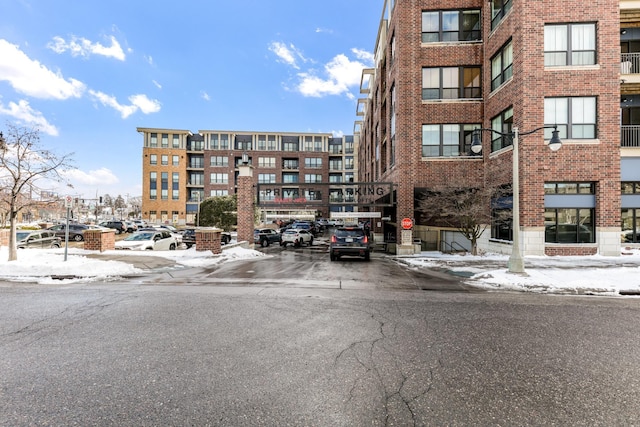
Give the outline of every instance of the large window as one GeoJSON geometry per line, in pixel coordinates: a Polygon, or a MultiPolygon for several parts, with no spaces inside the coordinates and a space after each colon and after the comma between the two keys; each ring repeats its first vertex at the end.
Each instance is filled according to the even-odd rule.
{"type": "Polygon", "coordinates": [[[265,168],[275,168],[276,166],[276,158],[274,157],[259,157],[258,160],[258,167],[265,168]]]}
{"type": "Polygon", "coordinates": [[[179,166],[179,155],[172,155],[172,166],[179,166]]]}
{"type": "Polygon", "coordinates": [[[158,146],[158,140],[157,133],[151,133],[150,136],[150,147],[154,148],[158,146]]]}
{"type": "Polygon", "coordinates": [[[473,129],[482,127],[480,124],[431,124],[422,126],[422,157],[447,157],[473,155],[470,149],[473,129]]]}
{"type": "Polygon", "coordinates": [[[169,145],[168,140],[168,134],[162,134],[161,143],[161,147],[164,148],[168,148],[169,145]]]}
{"type": "Polygon", "coordinates": [[[228,174],[226,173],[211,173],[210,176],[210,183],[213,184],[228,184],[228,174]]]}
{"type": "Polygon", "coordinates": [[[151,154],[150,157],[150,164],[153,165],[157,165],[157,155],[155,154],[151,154]]]}
{"type": "Polygon", "coordinates": [[[179,173],[177,172],[173,172],[172,175],[172,200],[179,200],[179,173]]]}
{"type": "Polygon", "coordinates": [[[621,182],[621,190],[623,202],[623,205],[635,206],[633,207],[626,207],[621,210],[622,242],[629,243],[640,243],[640,206],[636,200],[640,192],[640,182],[621,182]]]}
{"type": "Polygon", "coordinates": [[[512,4],[512,0],[492,0],[491,4],[492,12],[492,19],[491,28],[494,29],[498,24],[506,15],[511,8],[512,4]]]}
{"type": "Polygon", "coordinates": [[[422,68],[422,100],[443,99],[476,98],[481,98],[481,82],[480,67],[448,67],[444,68],[422,68]]]}
{"type": "Polygon", "coordinates": [[[305,158],[305,168],[317,169],[322,168],[322,158],[305,158]]]}
{"type": "Polygon", "coordinates": [[[287,136],[283,136],[282,139],[282,151],[296,152],[299,151],[299,141],[298,137],[287,136]]]}
{"type": "Polygon", "coordinates": [[[544,185],[545,196],[562,197],[554,203],[567,206],[566,207],[550,208],[545,208],[545,243],[595,243],[594,208],[586,207],[569,207],[573,200],[584,203],[584,196],[595,195],[595,185],[591,182],[549,182],[544,185]]]}
{"type": "Polygon", "coordinates": [[[229,164],[228,161],[229,160],[227,156],[211,156],[210,161],[210,166],[213,167],[228,167],[229,164]]]}
{"type": "Polygon", "coordinates": [[[173,134],[172,137],[172,147],[175,148],[180,148],[180,136],[177,134],[173,134]]]}
{"type": "Polygon", "coordinates": [[[491,123],[491,127],[495,132],[491,132],[492,141],[491,148],[492,153],[508,146],[512,145],[512,138],[507,135],[502,135],[499,133],[506,134],[510,134],[512,130],[513,120],[513,108],[511,107],[492,119],[491,123]]]}
{"type": "Polygon", "coordinates": [[[321,183],[322,181],[322,175],[320,174],[305,174],[305,183],[321,183]]]}
{"type": "MultiPolygon", "coordinates": [[[[544,125],[557,125],[560,139],[592,139],[596,138],[596,97],[568,97],[566,98],[545,98],[544,103],[544,125]]],[[[545,129],[545,139],[550,139],[551,135],[552,129],[545,129]]]]}
{"type": "Polygon", "coordinates": [[[473,10],[426,11],[422,12],[422,43],[445,42],[470,41],[480,40],[481,31],[480,10],[473,10]]]}
{"type": "Polygon", "coordinates": [[[161,165],[166,165],[164,166],[168,165],[168,155],[161,155],[161,165]]]}
{"type": "Polygon", "coordinates": [[[150,172],[150,199],[153,200],[157,199],[157,172],[150,172]]]}
{"type": "Polygon", "coordinates": [[[545,66],[589,65],[596,64],[596,27],[594,23],[583,23],[575,24],[549,25],[545,25],[544,30],[544,60],[545,66]]]}
{"type": "Polygon", "coordinates": [[[298,183],[299,181],[299,175],[296,171],[296,173],[286,173],[286,172],[282,174],[282,182],[287,184],[292,183],[298,183]]]}
{"type": "Polygon", "coordinates": [[[164,200],[168,200],[168,189],[169,185],[168,172],[161,172],[161,199],[164,200]]]}
{"type": "Polygon", "coordinates": [[[275,183],[276,183],[276,174],[274,173],[262,173],[258,174],[258,183],[262,184],[275,183]]]}
{"type": "Polygon", "coordinates": [[[491,88],[492,91],[496,89],[511,78],[513,74],[513,54],[512,43],[510,40],[506,45],[501,48],[499,52],[491,59],[491,74],[492,79],[491,88]]]}

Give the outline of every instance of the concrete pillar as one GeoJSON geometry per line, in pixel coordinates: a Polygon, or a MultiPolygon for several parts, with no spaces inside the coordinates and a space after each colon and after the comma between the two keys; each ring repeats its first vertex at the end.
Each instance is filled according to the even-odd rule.
{"type": "Polygon", "coordinates": [[[254,203],[253,174],[253,167],[248,164],[239,166],[237,201],[237,242],[247,241],[249,248],[254,248],[253,234],[254,226],[254,203]]]}

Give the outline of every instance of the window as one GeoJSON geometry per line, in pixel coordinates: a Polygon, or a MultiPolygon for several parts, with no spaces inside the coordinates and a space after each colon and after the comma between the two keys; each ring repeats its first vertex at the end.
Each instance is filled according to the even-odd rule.
{"type": "Polygon", "coordinates": [[[175,166],[179,166],[179,155],[173,155],[172,158],[172,165],[175,166]]]}
{"type": "Polygon", "coordinates": [[[582,208],[563,208],[559,209],[545,209],[545,243],[595,243],[594,222],[594,209],[582,208]]]}
{"type": "Polygon", "coordinates": [[[172,199],[175,200],[179,200],[179,174],[178,172],[174,172],[173,174],[172,172],[172,199]]]}
{"type": "Polygon", "coordinates": [[[155,154],[151,154],[150,157],[150,164],[153,165],[157,165],[157,155],[155,154]]]}
{"type": "Polygon", "coordinates": [[[332,183],[342,183],[343,181],[343,179],[342,174],[330,174],[329,177],[329,182],[332,183]]]}
{"type": "Polygon", "coordinates": [[[321,183],[322,181],[322,175],[320,174],[305,174],[305,183],[321,183]]]}
{"type": "Polygon", "coordinates": [[[270,151],[276,151],[277,149],[277,145],[276,136],[274,135],[268,135],[267,140],[267,150],[270,151]]]}
{"type": "Polygon", "coordinates": [[[480,40],[480,31],[481,27],[480,16],[480,10],[429,11],[422,12],[422,43],[446,42],[469,41],[480,40]]]}
{"type": "Polygon", "coordinates": [[[313,146],[314,148],[313,141],[313,137],[311,136],[305,136],[304,143],[304,151],[313,151],[313,146]]]}
{"type": "Polygon", "coordinates": [[[513,74],[512,66],[513,56],[512,43],[510,40],[491,60],[491,69],[492,77],[491,90],[493,91],[509,80],[513,74]]]}
{"type": "Polygon", "coordinates": [[[150,172],[150,199],[153,200],[157,199],[157,172],[150,172]]]}
{"type": "Polygon", "coordinates": [[[314,146],[313,151],[318,152],[322,152],[323,150],[323,140],[321,136],[315,136],[314,139],[314,146]]]}
{"type": "Polygon", "coordinates": [[[151,133],[150,136],[150,147],[156,148],[158,145],[157,133],[151,133]]]}
{"type": "Polygon", "coordinates": [[[204,168],[204,157],[202,156],[192,156],[189,160],[189,167],[192,168],[204,168]]]}
{"type": "Polygon", "coordinates": [[[262,184],[275,183],[276,183],[276,174],[274,173],[271,174],[267,173],[262,173],[258,174],[258,183],[262,184]]]}
{"type": "Polygon", "coordinates": [[[298,183],[299,181],[299,177],[298,173],[288,173],[286,172],[282,174],[282,182],[285,183],[298,183]]]}
{"type": "Polygon", "coordinates": [[[282,151],[295,151],[295,152],[299,151],[299,138],[296,136],[283,136],[282,139],[282,151]]]}
{"type": "Polygon", "coordinates": [[[229,148],[229,135],[227,134],[220,134],[220,140],[219,149],[224,150],[228,150],[229,148]]]}
{"type": "Polygon", "coordinates": [[[162,155],[161,158],[161,165],[168,165],[168,155],[162,155]]]}
{"type": "Polygon", "coordinates": [[[623,242],[628,243],[640,243],[640,208],[626,208],[621,210],[622,239],[623,242]]]}
{"type": "Polygon", "coordinates": [[[345,153],[348,154],[353,154],[354,152],[354,142],[352,134],[347,136],[345,136],[345,153]]]}
{"type": "Polygon", "coordinates": [[[319,169],[322,168],[322,158],[305,158],[305,168],[319,169]]]}
{"type": "Polygon", "coordinates": [[[283,159],[283,169],[298,169],[299,167],[299,161],[296,159],[283,159]]]}
{"type": "Polygon", "coordinates": [[[210,166],[213,167],[228,167],[228,157],[226,156],[211,156],[210,161],[210,166]]]}
{"type": "Polygon", "coordinates": [[[258,135],[257,138],[257,150],[264,151],[266,150],[267,145],[266,136],[264,135],[258,135]]]}
{"type": "Polygon", "coordinates": [[[210,183],[213,184],[228,184],[228,174],[226,173],[211,173],[210,176],[210,183]]]}
{"type": "Polygon", "coordinates": [[[212,197],[223,196],[227,196],[228,194],[228,190],[211,190],[210,192],[210,196],[212,197]]]}
{"type": "Polygon", "coordinates": [[[593,183],[589,182],[549,182],[544,184],[544,188],[545,194],[595,194],[595,188],[593,183]]]}
{"type": "Polygon", "coordinates": [[[212,150],[216,150],[219,149],[219,142],[218,135],[216,134],[211,134],[210,137],[210,147],[212,150]]]}
{"type": "Polygon", "coordinates": [[[474,155],[470,149],[473,129],[482,127],[480,124],[433,124],[422,126],[422,157],[440,157],[469,156],[474,155]]]}
{"type": "Polygon", "coordinates": [[[236,138],[235,145],[235,149],[238,150],[250,151],[252,148],[252,136],[250,135],[237,135],[236,138]]]}
{"type": "MultiPolygon", "coordinates": [[[[568,98],[545,98],[544,103],[544,125],[557,125],[560,139],[592,139],[596,138],[596,97],[570,97],[568,98]]],[[[545,129],[545,139],[550,139],[551,135],[552,129],[545,129]]]]}
{"type": "Polygon", "coordinates": [[[162,134],[161,145],[162,148],[168,148],[169,144],[168,143],[168,134],[162,134]]]}
{"type": "Polygon", "coordinates": [[[491,150],[493,152],[512,145],[512,138],[508,135],[502,135],[497,132],[505,134],[510,134],[513,126],[513,108],[511,107],[491,120],[491,128],[496,132],[491,132],[492,141],[491,150]]]}
{"type": "Polygon", "coordinates": [[[621,194],[640,194],[640,182],[622,182],[621,185],[621,194]]]}
{"type": "Polygon", "coordinates": [[[354,159],[352,156],[348,156],[344,158],[345,170],[350,170],[354,169],[354,159]]]}
{"type": "Polygon", "coordinates": [[[502,187],[498,192],[498,196],[491,199],[492,210],[491,215],[491,238],[506,241],[513,241],[513,192],[510,184],[502,187]]]}
{"type": "Polygon", "coordinates": [[[191,172],[189,175],[189,185],[204,185],[204,173],[202,172],[191,172]]]}
{"type": "Polygon", "coordinates": [[[596,64],[596,28],[594,23],[582,23],[579,24],[545,25],[544,30],[544,66],[590,65],[596,64]]]}
{"type": "Polygon", "coordinates": [[[480,67],[448,67],[444,68],[422,68],[422,100],[442,99],[481,98],[481,88],[480,67]]]}
{"type": "Polygon", "coordinates": [[[329,160],[329,169],[332,170],[343,170],[343,166],[342,159],[335,159],[335,158],[329,160]]]}
{"type": "Polygon", "coordinates": [[[168,185],[169,187],[168,178],[168,172],[161,172],[161,199],[163,200],[167,200],[168,198],[168,185]]]}
{"type": "Polygon", "coordinates": [[[491,29],[494,29],[498,24],[506,15],[511,8],[512,4],[512,0],[492,0],[491,4],[492,12],[492,16],[491,29]]]}
{"type": "Polygon", "coordinates": [[[172,137],[172,147],[175,148],[179,148],[180,146],[180,138],[178,134],[173,134],[172,137]]]}
{"type": "Polygon", "coordinates": [[[258,160],[258,167],[265,168],[275,168],[276,166],[276,158],[274,157],[259,157],[258,160]]]}

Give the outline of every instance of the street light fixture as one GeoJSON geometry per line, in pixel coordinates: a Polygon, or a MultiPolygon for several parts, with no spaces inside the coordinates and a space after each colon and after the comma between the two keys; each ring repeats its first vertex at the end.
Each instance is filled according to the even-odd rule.
{"type": "Polygon", "coordinates": [[[480,132],[483,131],[493,132],[503,136],[509,137],[512,141],[513,153],[513,180],[512,189],[513,193],[512,214],[513,244],[511,254],[508,261],[508,271],[512,273],[525,274],[524,261],[522,251],[520,244],[520,229],[519,184],[519,135],[529,135],[540,130],[547,128],[553,128],[552,135],[548,145],[552,152],[558,151],[561,147],[562,143],[558,135],[557,125],[550,125],[537,128],[527,132],[519,132],[517,127],[513,127],[511,132],[503,133],[493,129],[481,128],[473,129],[471,149],[476,155],[482,151],[482,144],[480,138],[480,132]]]}

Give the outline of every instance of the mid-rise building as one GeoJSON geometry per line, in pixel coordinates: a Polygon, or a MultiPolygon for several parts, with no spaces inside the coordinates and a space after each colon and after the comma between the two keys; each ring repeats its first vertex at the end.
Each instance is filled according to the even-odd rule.
{"type": "Polygon", "coordinates": [[[207,198],[235,194],[237,189],[238,166],[245,160],[252,165],[258,206],[262,220],[267,222],[279,219],[328,217],[331,211],[347,211],[355,209],[342,189],[344,183],[353,182],[357,170],[354,155],[356,147],[353,136],[336,137],[328,133],[304,133],[204,130],[193,133],[187,130],[146,128],[136,128],[143,136],[143,179],[142,218],[153,222],[181,224],[194,223],[200,203],[207,198]],[[315,187],[322,183],[321,191],[315,187]]]}
{"type": "MultiPolygon", "coordinates": [[[[359,142],[359,180],[395,183],[394,206],[385,209],[384,215],[391,218],[384,235],[402,237],[397,223],[403,218],[415,219],[414,237],[420,237],[427,248],[448,250],[456,239],[455,230],[443,228],[423,218],[416,209],[423,194],[448,186],[476,188],[488,185],[512,188],[514,161],[519,167],[519,232],[524,255],[589,254],[620,255],[621,244],[637,242],[640,225],[640,76],[640,2],[620,0],[554,2],[543,0],[385,0],[375,48],[375,67],[364,71],[354,133],[359,142]],[[563,146],[555,152],[548,148],[555,125],[563,146]],[[474,130],[480,133],[483,150],[477,155],[471,148],[474,130]],[[518,135],[518,159],[513,158],[514,135],[518,135]]],[[[511,251],[513,232],[511,221],[504,221],[498,211],[512,210],[512,196],[487,206],[496,215],[481,239],[481,249],[502,252],[511,251]]]]}

